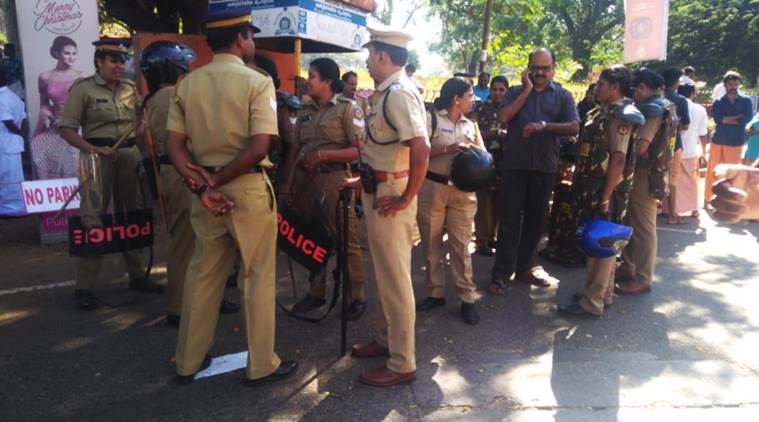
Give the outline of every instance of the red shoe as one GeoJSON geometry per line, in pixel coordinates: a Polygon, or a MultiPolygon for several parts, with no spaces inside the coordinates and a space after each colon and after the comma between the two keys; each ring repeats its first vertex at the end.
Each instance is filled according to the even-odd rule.
{"type": "Polygon", "coordinates": [[[636,281],[627,283],[617,284],[614,289],[615,293],[625,295],[634,295],[638,294],[647,293],[651,291],[651,284],[644,283],[636,281]]]}
{"type": "Polygon", "coordinates": [[[416,371],[412,371],[407,373],[400,373],[390,370],[385,366],[384,366],[364,372],[359,378],[359,381],[364,384],[380,387],[387,387],[411,382],[415,380],[416,371]]]}
{"type": "Polygon", "coordinates": [[[353,345],[351,349],[351,356],[358,358],[364,358],[385,357],[389,356],[389,349],[374,342],[369,343],[361,343],[353,345]]]}

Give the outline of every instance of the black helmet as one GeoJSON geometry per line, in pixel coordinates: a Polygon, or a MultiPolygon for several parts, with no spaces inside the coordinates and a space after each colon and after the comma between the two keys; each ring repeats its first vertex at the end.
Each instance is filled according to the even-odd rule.
{"type": "Polygon", "coordinates": [[[188,71],[190,63],[197,58],[196,52],[189,47],[178,43],[167,41],[159,41],[149,44],[140,54],[140,68],[149,86],[151,92],[157,90],[161,84],[173,84],[180,76],[188,71]]]}
{"type": "Polygon", "coordinates": [[[491,154],[485,150],[477,147],[473,147],[458,154],[453,161],[450,176],[452,182],[459,190],[467,192],[474,192],[486,186],[495,176],[495,168],[491,154]]]}

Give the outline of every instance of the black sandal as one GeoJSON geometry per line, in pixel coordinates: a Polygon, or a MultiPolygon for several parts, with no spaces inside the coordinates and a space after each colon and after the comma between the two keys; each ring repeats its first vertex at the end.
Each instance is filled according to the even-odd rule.
{"type": "Polygon", "coordinates": [[[506,294],[509,288],[508,283],[504,280],[493,279],[490,285],[487,290],[492,294],[499,296],[502,296],[506,294]]]}

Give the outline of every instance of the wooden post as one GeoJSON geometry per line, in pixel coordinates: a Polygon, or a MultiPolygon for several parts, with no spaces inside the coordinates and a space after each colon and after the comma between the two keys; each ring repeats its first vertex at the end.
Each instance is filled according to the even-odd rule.
{"type": "Polygon", "coordinates": [[[481,47],[481,51],[479,67],[479,72],[481,73],[484,71],[487,60],[487,49],[489,38],[491,17],[492,13],[493,4],[493,0],[487,0],[485,16],[484,28],[482,42],[481,47]]]}

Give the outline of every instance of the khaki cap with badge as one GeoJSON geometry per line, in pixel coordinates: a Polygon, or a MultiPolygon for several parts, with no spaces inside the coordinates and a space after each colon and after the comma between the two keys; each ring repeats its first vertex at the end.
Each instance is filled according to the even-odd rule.
{"type": "Polygon", "coordinates": [[[405,49],[408,49],[408,44],[414,37],[410,34],[401,30],[383,26],[368,26],[367,29],[370,34],[370,40],[361,47],[366,48],[371,44],[376,42],[385,44],[405,49]]]}

